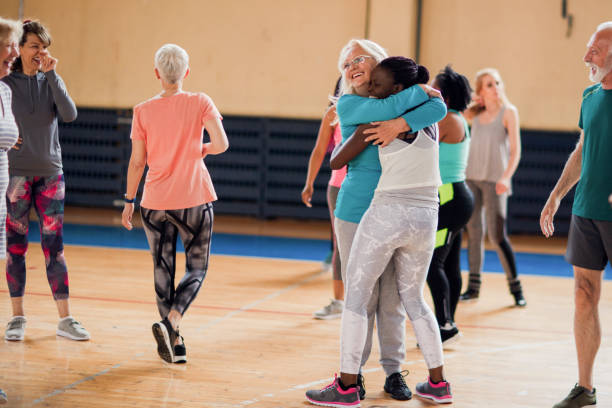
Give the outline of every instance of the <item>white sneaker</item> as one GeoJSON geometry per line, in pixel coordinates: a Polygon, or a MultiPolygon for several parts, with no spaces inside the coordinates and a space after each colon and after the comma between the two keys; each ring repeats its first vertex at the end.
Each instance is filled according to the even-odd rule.
{"type": "Polygon", "coordinates": [[[58,326],[56,333],[61,336],[66,337],[72,340],[81,341],[90,339],[90,335],[87,330],[85,330],[81,324],[72,317],[67,317],[60,320],[58,326]]]}
{"type": "Polygon", "coordinates": [[[7,327],[5,333],[5,339],[11,341],[23,341],[25,332],[26,320],[25,316],[15,316],[8,322],[7,327]]]}
{"type": "Polygon", "coordinates": [[[331,299],[331,302],[320,310],[313,313],[313,318],[325,320],[339,318],[341,317],[344,306],[344,302],[341,300],[331,299]]]}

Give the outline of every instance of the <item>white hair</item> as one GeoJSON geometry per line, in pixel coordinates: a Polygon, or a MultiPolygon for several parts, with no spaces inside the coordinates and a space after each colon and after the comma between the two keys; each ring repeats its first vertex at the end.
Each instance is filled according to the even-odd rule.
{"type": "Polygon", "coordinates": [[[0,17],[0,44],[5,45],[4,43],[8,43],[13,42],[17,43],[20,41],[22,34],[22,24],[18,21],[7,19],[0,17]]]}
{"type": "Polygon", "coordinates": [[[345,76],[345,71],[343,67],[348,56],[355,47],[359,47],[368,55],[374,58],[377,63],[388,57],[386,50],[378,44],[370,40],[364,39],[351,39],[341,50],[338,61],[338,68],[342,76],[339,96],[349,93],[354,93],[354,89],[346,79],[345,76]]]}
{"type": "Polygon", "coordinates": [[[155,65],[161,77],[167,82],[171,84],[174,84],[183,79],[187,71],[189,64],[189,57],[186,51],[178,45],[172,44],[165,44],[155,53],[155,65]]]}

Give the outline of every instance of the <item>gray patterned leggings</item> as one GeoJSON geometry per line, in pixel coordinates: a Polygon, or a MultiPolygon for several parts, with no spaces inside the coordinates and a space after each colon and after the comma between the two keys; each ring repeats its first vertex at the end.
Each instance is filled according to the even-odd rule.
{"type": "Polygon", "coordinates": [[[361,220],[352,246],[347,268],[347,280],[345,284],[345,307],[342,322],[341,351],[341,373],[358,374],[367,333],[368,322],[367,307],[376,282],[390,260],[394,262],[398,290],[401,301],[411,322],[426,363],[429,369],[436,368],[443,365],[443,356],[439,329],[435,316],[423,298],[423,290],[434,247],[437,222],[437,209],[413,207],[400,202],[386,203],[375,199],[361,220]]]}
{"type": "Polygon", "coordinates": [[[143,224],[154,262],[154,280],[158,309],[161,317],[166,318],[172,308],[183,315],[198,293],[207,272],[213,221],[213,208],[211,202],[190,208],[174,210],[153,210],[140,207],[143,224]],[[175,289],[176,250],[177,238],[179,234],[185,249],[186,261],[186,268],[184,276],[175,289]]]}

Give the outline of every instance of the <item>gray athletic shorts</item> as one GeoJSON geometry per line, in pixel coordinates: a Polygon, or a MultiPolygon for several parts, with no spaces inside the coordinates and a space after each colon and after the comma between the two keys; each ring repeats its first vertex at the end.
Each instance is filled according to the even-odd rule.
{"type": "Polygon", "coordinates": [[[572,215],[566,254],[565,259],[571,264],[578,267],[595,270],[603,270],[608,262],[612,262],[612,221],[607,221],[595,220],[581,217],[576,215],[572,215]]]}

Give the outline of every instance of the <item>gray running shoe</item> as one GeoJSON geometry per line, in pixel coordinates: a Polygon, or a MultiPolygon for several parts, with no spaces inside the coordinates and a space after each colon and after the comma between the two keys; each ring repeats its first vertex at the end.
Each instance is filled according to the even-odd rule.
{"type": "Polygon", "coordinates": [[[434,402],[439,404],[446,403],[452,403],[453,401],[450,385],[447,381],[443,381],[437,384],[431,382],[429,377],[426,382],[417,383],[415,390],[415,394],[422,398],[428,399],[434,402]]]}
{"type": "Polygon", "coordinates": [[[23,316],[15,316],[8,322],[7,327],[5,333],[5,339],[11,341],[23,341],[25,332],[26,322],[26,318],[23,316]]]}
{"type": "Polygon", "coordinates": [[[7,395],[1,388],[0,390],[0,404],[6,404],[8,401],[7,395]]]}
{"type": "Polygon", "coordinates": [[[576,384],[565,399],[558,403],[553,406],[553,408],[573,408],[592,407],[596,407],[596,392],[595,388],[590,394],[587,389],[577,384],[576,384]]]}
{"type": "Polygon", "coordinates": [[[361,407],[358,392],[358,387],[351,387],[345,391],[339,386],[339,379],[336,374],[333,382],[320,390],[308,390],[306,393],[306,399],[311,403],[315,405],[333,407],[361,407]]]}
{"type": "Polygon", "coordinates": [[[71,317],[60,320],[58,324],[56,334],[73,340],[80,341],[90,340],[90,335],[86,329],[84,329],[82,325],[72,317],[71,317]]]}
{"type": "Polygon", "coordinates": [[[344,302],[341,300],[331,299],[330,303],[324,307],[320,310],[313,313],[313,317],[316,319],[326,320],[339,318],[342,316],[342,312],[344,307],[344,302]]]}

